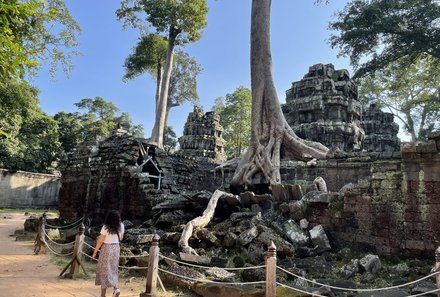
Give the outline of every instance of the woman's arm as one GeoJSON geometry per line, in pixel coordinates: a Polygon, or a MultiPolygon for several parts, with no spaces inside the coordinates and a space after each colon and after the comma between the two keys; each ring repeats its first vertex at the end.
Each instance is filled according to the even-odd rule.
{"type": "Polygon", "coordinates": [[[97,254],[97,253],[104,242],[104,241],[106,237],[106,235],[101,234],[98,238],[92,257],[93,258],[95,259],[97,254]]]}

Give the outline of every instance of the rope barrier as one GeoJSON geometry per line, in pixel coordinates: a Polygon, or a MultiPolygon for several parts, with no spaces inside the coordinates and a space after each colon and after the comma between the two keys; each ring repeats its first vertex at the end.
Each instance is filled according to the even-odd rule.
{"type": "Polygon", "coordinates": [[[205,266],[193,264],[188,263],[177,260],[164,256],[161,253],[159,256],[164,259],[177,263],[185,265],[192,267],[207,269],[216,268],[220,268],[228,271],[231,270],[231,271],[236,270],[245,270],[254,269],[263,268],[267,267],[265,265],[248,267],[232,268],[227,268],[211,266],[205,266]]]}
{"type": "MultiPolygon", "coordinates": [[[[71,225],[72,226],[76,225],[76,227],[79,226],[82,221],[83,221],[84,217],[83,215],[83,217],[76,221],[76,222],[63,226],[56,226],[49,224],[46,222],[45,225],[51,228],[56,229],[65,229],[63,228],[69,229],[71,225]]],[[[73,227],[72,228],[73,230],[73,227]]]]}
{"type": "Polygon", "coordinates": [[[367,289],[353,289],[334,286],[307,279],[303,277],[289,271],[281,267],[277,266],[277,268],[286,273],[293,276],[306,281],[317,285],[334,289],[341,290],[359,292],[370,292],[387,290],[399,288],[411,285],[431,277],[440,273],[440,272],[435,272],[427,276],[421,278],[414,281],[399,285],[388,287],[381,288],[367,289]]]}
{"type": "Polygon", "coordinates": [[[236,285],[249,285],[260,284],[264,284],[267,282],[266,281],[246,282],[218,282],[205,279],[197,279],[180,275],[160,268],[158,268],[158,270],[164,272],[164,273],[172,275],[176,277],[185,279],[193,281],[209,283],[217,284],[236,285]]]}
{"type": "Polygon", "coordinates": [[[45,230],[44,229],[44,234],[47,239],[54,244],[61,246],[65,246],[69,245],[69,246],[73,247],[73,246],[75,242],[75,241],[67,243],[61,244],[63,243],[58,243],[52,240],[45,230]]]}
{"type": "Polygon", "coordinates": [[[71,256],[73,253],[73,251],[65,254],[62,254],[55,251],[50,247],[46,241],[44,241],[45,246],[46,246],[49,251],[57,256],[65,257],[67,256],[71,256]]]}

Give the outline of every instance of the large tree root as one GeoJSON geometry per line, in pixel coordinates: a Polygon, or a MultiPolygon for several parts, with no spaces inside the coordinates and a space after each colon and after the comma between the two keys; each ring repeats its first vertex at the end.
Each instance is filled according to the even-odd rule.
{"type": "Polygon", "coordinates": [[[189,246],[189,240],[193,233],[195,229],[203,228],[210,222],[214,215],[218,200],[223,196],[228,195],[232,196],[234,195],[218,190],[216,190],[211,197],[206,209],[205,210],[202,215],[194,219],[187,223],[183,231],[180,239],[178,245],[184,253],[193,254],[197,255],[195,250],[189,246]]]}

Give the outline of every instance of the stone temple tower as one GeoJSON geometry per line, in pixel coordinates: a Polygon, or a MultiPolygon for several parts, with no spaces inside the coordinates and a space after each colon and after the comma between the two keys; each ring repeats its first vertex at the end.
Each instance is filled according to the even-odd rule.
{"type": "Polygon", "coordinates": [[[180,149],[179,154],[191,157],[200,158],[209,161],[220,163],[226,160],[226,155],[224,151],[225,141],[222,136],[223,132],[223,128],[220,123],[220,116],[214,112],[208,112],[204,113],[203,108],[195,106],[194,111],[189,114],[184,127],[183,135],[179,139],[180,149]]]}
{"type": "Polygon", "coordinates": [[[336,70],[332,64],[317,64],[310,67],[308,73],[299,81],[293,82],[291,89],[286,91],[286,102],[282,107],[283,112],[287,121],[298,136],[302,138],[319,142],[329,147],[337,147],[348,152],[362,149],[365,133],[360,124],[362,110],[362,106],[358,99],[357,87],[351,79],[347,70],[336,70]]]}

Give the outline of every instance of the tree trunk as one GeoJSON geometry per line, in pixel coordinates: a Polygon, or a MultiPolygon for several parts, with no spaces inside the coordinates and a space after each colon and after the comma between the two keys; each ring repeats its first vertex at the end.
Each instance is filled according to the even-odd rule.
{"type": "Polygon", "coordinates": [[[279,171],[281,148],[287,156],[302,160],[316,158],[325,159],[329,149],[320,143],[305,141],[297,136],[285,120],[277,95],[272,76],[272,63],[270,47],[270,12],[271,0],[252,0],[251,30],[251,78],[252,100],[251,141],[248,149],[237,168],[232,181],[232,187],[237,189],[250,186],[254,177],[258,173],[262,173],[268,184],[276,184],[281,182],[279,171]]]}
{"type": "Polygon", "coordinates": [[[158,102],[156,109],[155,122],[152,132],[151,138],[151,142],[161,149],[163,148],[163,137],[165,126],[165,122],[167,109],[168,97],[168,91],[171,73],[173,60],[173,54],[175,39],[177,35],[172,28],[170,31],[167,49],[166,56],[166,61],[164,70],[162,76],[162,84],[160,90],[160,94],[158,102]]]}
{"type": "Polygon", "coordinates": [[[155,105],[156,110],[156,114],[158,111],[158,107],[161,90],[162,75],[163,71],[162,63],[160,62],[157,63],[156,74],[157,75],[156,82],[156,90],[155,99],[156,107],[155,105]]]}
{"type": "Polygon", "coordinates": [[[204,227],[210,222],[214,215],[218,200],[225,195],[234,196],[230,194],[219,190],[216,190],[211,197],[205,210],[202,215],[194,219],[187,223],[181,235],[178,245],[184,253],[193,254],[197,255],[194,249],[189,246],[189,240],[193,233],[194,229],[199,229],[204,227]]]}

